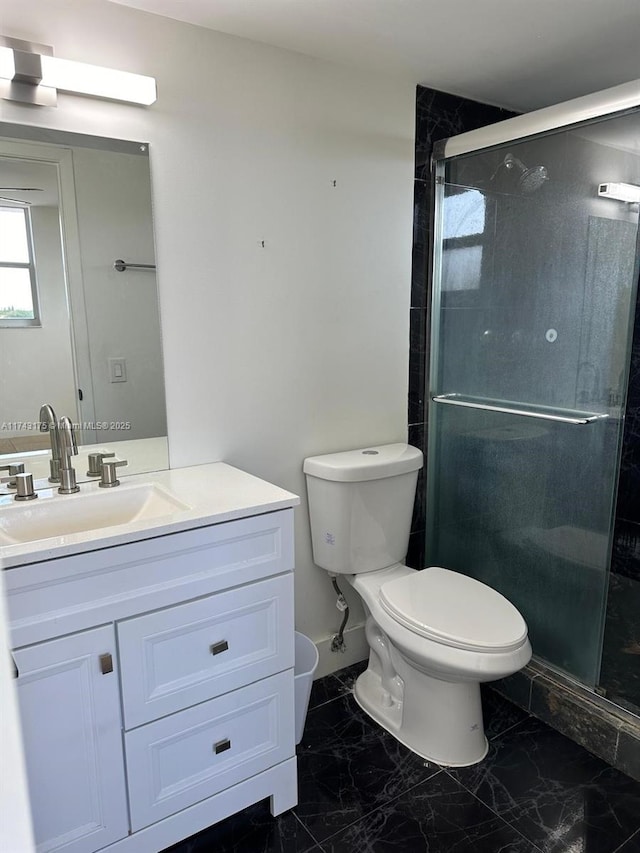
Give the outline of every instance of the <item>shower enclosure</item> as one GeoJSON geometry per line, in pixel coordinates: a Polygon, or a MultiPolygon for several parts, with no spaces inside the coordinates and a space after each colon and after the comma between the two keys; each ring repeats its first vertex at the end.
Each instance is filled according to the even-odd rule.
{"type": "Polygon", "coordinates": [[[638,277],[638,212],[640,191],[640,85],[629,84],[607,92],[449,139],[434,152],[436,193],[429,396],[429,432],[427,478],[427,564],[453,568],[496,587],[519,608],[527,621],[535,655],[590,687],[600,690],[612,542],[638,277]]]}

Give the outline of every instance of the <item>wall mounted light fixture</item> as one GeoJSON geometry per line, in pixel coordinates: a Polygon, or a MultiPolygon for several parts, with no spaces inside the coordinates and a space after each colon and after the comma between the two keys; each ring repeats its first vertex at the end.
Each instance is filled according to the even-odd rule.
{"type": "Polygon", "coordinates": [[[143,105],[150,105],[156,101],[156,84],[154,78],[132,73],[54,57],[52,47],[0,36],[0,98],[36,105],[56,106],[58,91],[143,105]]]}
{"type": "Polygon", "coordinates": [[[598,196],[610,198],[630,203],[640,203],[640,186],[622,182],[610,182],[598,184],[598,196]]]}

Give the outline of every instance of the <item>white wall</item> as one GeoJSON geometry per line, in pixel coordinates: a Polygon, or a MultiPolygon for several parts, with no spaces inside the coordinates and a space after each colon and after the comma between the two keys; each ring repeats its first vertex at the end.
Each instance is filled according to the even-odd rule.
{"type": "MultiPolygon", "coordinates": [[[[166,378],[171,465],[182,466],[222,459],[305,496],[301,464],[306,455],[406,439],[406,424],[415,87],[410,81],[365,73],[96,0],[3,0],[3,34],[53,45],[57,55],[156,76],[160,99],[147,109],[60,95],[58,109],[2,104],[2,119],[150,142],[166,378]]],[[[329,580],[312,562],[305,502],[297,511],[297,627],[318,641],[334,631],[340,622],[329,580]]],[[[345,656],[328,664],[340,668],[345,656]]]]}

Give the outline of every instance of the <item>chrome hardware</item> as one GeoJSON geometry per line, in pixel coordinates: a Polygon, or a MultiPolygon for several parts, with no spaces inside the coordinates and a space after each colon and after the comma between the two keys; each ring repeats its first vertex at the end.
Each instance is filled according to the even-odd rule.
{"type": "Polygon", "coordinates": [[[49,482],[56,483],[60,481],[59,468],[60,470],[61,451],[58,424],[55,413],[50,404],[44,404],[39,411],[40,432],[49,432],[50,436],[51,444],[52,457],[50,461],[50,471],[49,482]]]}
{"type": "Polygon", "coordinates": [[[63,416],[59,421],[58,426],[60,449],[61,454],[59,471],[61,484],[58,490],[59,494],[72,494],[78,492],[80,489],[76,482],[76,474],[71,465],[70,457],[78,454],[77,443],[74,429],[69,417],[63,416]]]}
{"type": "Polygon", "coordinates": [[[433,402],[482,410],[521,416],[542,420],[578,425],[584,425],[609,418],[607,414],[580,412],[575,412],[575,415],[560,414],[555,410],[551,409],[547,410],[540,408],[534,411],[512,407],[508,405],[501,405],[469,399],[459,394],[452,393],[450,394],[436,395],[431,398],[433,402]]]}
{"type": "Polygon", "coordinates": [[[229,646],[227,640],[223,640],[210,645],[210,653],[214,656],[228,650],[229,646]]]}
{"type": "Polygon", "coordinates": [[[80,487],[77,485],[75,469],[69,467],[67,468],[60,468],[60,487],[58,488],[58,492],[63,495],[76,493],[80,491],[80,487]]]}
{"type": "Polygon", "coordinates": [[[17,492],[14,498],[15,501],[28,501],[36,499],[38,496],[34,489],[33,478],[32,474],[28,473],[20,473],[16,475],[16,486],[17,492]]]}
{"type": "Polygon", "coordinates": [[[94,452],[88,454],[88,460],[89,466],[86,475],[92,477],[102,477],[102,461],[106,458],[115,457],[115,452],[107,453],[94,452]]]}
{"type": "Polygon", "coordinates": [[[221,753],[231,748],[231,743],[230,739],[224,739],[214,744],[213,749],[216,755],[221,753]]]}
{"type": "Polygon", "coordinates": [[[155,270],[156,266],[153,264],[144,264],[127,262],[122,259],[118,259],[114,262],[113,266],[116,271],[123,272],[130,268],[133,269],[138,269],[155,270]]]}
{"type": "Polygon", "coordinates": [[[15,478],[17,474],[25,473],[24,463],[16,463],[14,464],[0,466],[0,471],[5,470],[9,472],[9,479],[6,485],[10,489],[16,489],[16,480],[15,478]]]}
{"type": "Polygon", "coordinates": [[[99,656],[99,661],[101,674],[105,675],[113,672],[113,659],[111,653],[106,653],[99,656]]]}
{"type": "Polygon", "coordinates": [[[103,461],[102,466],[101,479],[98,485],[102,488],[110,488],[120,485],[120,481],[116,475],[116,467],[126,466],[128,464],[127,460],[121,460],[119,461],[103,461]]]}

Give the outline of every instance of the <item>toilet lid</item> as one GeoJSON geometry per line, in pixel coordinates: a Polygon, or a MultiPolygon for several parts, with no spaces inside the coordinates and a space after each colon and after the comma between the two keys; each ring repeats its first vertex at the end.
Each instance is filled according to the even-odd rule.
{"type": "Polygon", "coordinates": [[[438,567],[431,567],[383,583],[379,592],[381,605],[392,617],[415,633],[449,646],[478,651],[509,651],[522,645],[527,636],[527,626],[519,611],[502,595],[485,584],[457,572],[438,567]]]}

